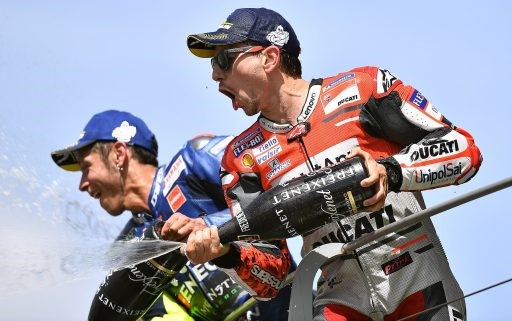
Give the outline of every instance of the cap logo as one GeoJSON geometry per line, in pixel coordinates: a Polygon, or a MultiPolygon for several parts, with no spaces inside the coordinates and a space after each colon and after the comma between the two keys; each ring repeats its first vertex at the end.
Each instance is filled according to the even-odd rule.
{"type": "Polygon", "coordinates": [[[234,24],[227,22],[222,23],[219,27],[221,29],[230,29],[233,25],[234,24]]]}
{"type": "Polygon", "coordinates": [[[120,126],[114,129],[112,133],[112,137],[116,138],[119,141],[126,142],[130,142],[130,141],[135,135],[137,131],[137,129],[135,126],[131,126],[127,121],[123,121],[120,126]]]}
{"type": "Polygon", "coordinates": [[[279,46],[277,47],[282,47],[288,42],[289,38],[289,33],[286,31],[284,29],[280,24],[276,29],[276,30],[269,33],[266,37],[267,40],[274,45],[279,46]]]}

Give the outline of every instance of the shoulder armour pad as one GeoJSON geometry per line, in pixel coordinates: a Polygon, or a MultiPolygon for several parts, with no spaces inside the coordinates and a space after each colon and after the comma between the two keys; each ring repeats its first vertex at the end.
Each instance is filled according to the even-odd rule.
{"type": "Polygon", "coordinates": [[[194,149],[199,150],[201,149],[209,143],[213,137],[212,135],[206,134],[202,134],[193,138],[189,141],[190,144],[194,149]]]}

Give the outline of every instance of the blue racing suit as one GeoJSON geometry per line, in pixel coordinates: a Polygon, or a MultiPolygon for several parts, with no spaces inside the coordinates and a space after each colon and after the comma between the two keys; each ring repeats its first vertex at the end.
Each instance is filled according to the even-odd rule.
{"type": "MultiPolygon", "coordinates": [[[[121,233],[117,240],[129,240],[142,236],[144,229],[157,220],[165,221],[176,211],[192,218],[201,217],[207,225],[220,225],[232,217],[225,201],[219,175],[220,163],[225,148],[233,136],[221,136],[201,135],[188,141],[172,159],[170,163],[159,167],[155,176],[148,201],[151,212],[134,214],[121,233]]],[[[159,320],[190,321],[195,320],[220,321],[251,297],[227,275],[212,264],[193,265],[189,261],[145,315],[142,320],[159,320]]],[[[257,306],[239,319],[241,320],[284,321],[288,320],[288,308],[291,290],[288,286],[281,290],[279,296],[269,301],[258,302],[257,306]]],[[[296,264],[292,264],[293,271],[296,264]]]]}

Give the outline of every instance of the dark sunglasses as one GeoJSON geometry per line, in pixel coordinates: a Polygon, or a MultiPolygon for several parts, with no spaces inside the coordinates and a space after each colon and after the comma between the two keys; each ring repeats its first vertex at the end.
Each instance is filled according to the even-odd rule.
{"type": "Polygon", "coordinates": [[[229,56],[236,53],[252,53],[260,51],[266,47],[260,46],[246,46],[244,47],[240,47],[236,48],[226,49],[220,52],[215,56],[211,58],[211,65],[213,69],[216,63],[222,70],[226,71],[230,68],[233,61],[229,56]]]}

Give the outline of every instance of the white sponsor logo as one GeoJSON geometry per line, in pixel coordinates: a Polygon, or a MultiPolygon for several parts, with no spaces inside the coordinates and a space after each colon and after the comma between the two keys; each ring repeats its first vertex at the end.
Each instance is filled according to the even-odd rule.
{"type": "Polygon", "coordinates": [[[286,31],[284,29],[280,24],[276,29],[276,30],[269,33],[266,37],[267,40],[273,44],[279,47],[282,47],[288,42],[289,38],[289,33],[286,31]]]}
{"type": "Polygon", "coordinates": [[[186,168],[185,163],[181,155],[180,155],[173,164],[172,164],[170,169],[166,175],[164,181],[164,187],[163,194],[166,195],[179,177],[183,170],[186,168]]]}
{"type": "Polygon", "coordinates": [[[310,117],[310,116],[313,112],[317,104],[318,99],[321,91],[321,85],[316,85],[311,87],[309,91],[308,96],[306,99],[306,103],[303,107],[301,113],[297,118],[297,120],[299,123],[304,121],[310,117]]]}
{"type": "Polygon", "coordinates": [[[257,156],[267,151],[277,145],[278,145],[278,141],[276,137],[274,136],[270,138],[261,145],[253,149],[253,152],[254,156],[257,156]]]}
{"type": "Polygon", "coordinates": [[[360,99],[360,94],[357,85],[355,85],[347,88],[329,102],[324,108],[325,115],[326,114],[328,114],[341,107],[342,107],[347,104],[360,99]]]}
{"type": "Polygon", "coordinates": [[[135,126],[130,125],[127,121],[123,121],[120,126],[114,129],[112,133],[112,137],[116,138],[119,141],[126,142],[130,142],[131,139],[136,135],[137,129],[135,126]]]}
{"type": "Polygon", "coordinates": [[[257,163],[260,164],[261,164],[268,160],[272,158],[282,151],[282,149],[280,145],[275,146],[275,147],[263,154],[258,156],[256,159],[257,163]]]}

